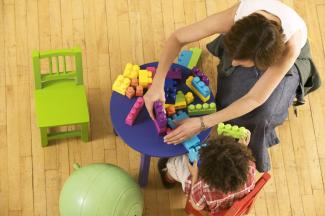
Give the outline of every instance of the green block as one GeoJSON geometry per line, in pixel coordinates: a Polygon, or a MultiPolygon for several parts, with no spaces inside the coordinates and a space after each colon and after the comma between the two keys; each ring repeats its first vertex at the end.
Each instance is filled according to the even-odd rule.
{"type": "Polygon", "coordinates": [[[189,116],[194,116],[210,114],[216,112],[216,104],[213,102],[209,104],[208,103],[198,104],[194,105],[192,104],[187,107],[188,112],[189,116]]]}
{"type": "Polygon", "coordinates": [[[239,127],[236,125],[233,126],[229,124],[220,123],[219,125],[218,123],[217,131],[218,135],[230,136],[231,137],[238,139],[246,138],[248,134],[247,129],[244,127],[239,127]]]}
{"type": "Polygon", "coordinates": [[[195,48],[190,48],[190,51],[192,51],[192,55],[189,63],[187,67],[191,69],[196,66],[200,58],[202,51],[202,49],[201,48],[193,47],[195,48]]]}

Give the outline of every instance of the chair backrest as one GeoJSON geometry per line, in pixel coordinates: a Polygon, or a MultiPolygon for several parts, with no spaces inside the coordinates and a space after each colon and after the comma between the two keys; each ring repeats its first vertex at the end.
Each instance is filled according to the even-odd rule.
{"type": "MultiPolygon", "coordinates": [[[[266,183],[271,177],[269,173],[264,173],[255,184],[255,186],[253,190],[244,197],[242,199],[235,201],[233,205],[228,209],[219,212],[214,214],[209,214],[212,216],[240,216],[246,214],[248,214],[250,209],[252,206],[258,193],[259,193],[266,183]]],[[[202,214],[194,209],[188,201],[186,204],[185,210],[188,214],[192,214],[196,216],[203,216],[202,214]]]]}
{"type": "Polygon", "coordinates": [[[74,48],[70,49],[53,50],[47,51],[33,51],[32,55],[33,61],[33,66],[35,81],[35,89],[41,89],[46,82],[59,80],[70,79],[74,79],[76,82],[76,84],[83,84],[83,80],[82,57],[82,52],[80,48],[74,48]],[[74,57],[74,70],[67,71],[66,56],[74,57]],[[48,59],[48,63],[49,67],[48,73],[41,72],[41,59],[48,59]],[[53,62],[55,62],[54,68],[57,70],[53,70],[53,62]],[[64,63],[60,68],[60,62],[64,63]]]}

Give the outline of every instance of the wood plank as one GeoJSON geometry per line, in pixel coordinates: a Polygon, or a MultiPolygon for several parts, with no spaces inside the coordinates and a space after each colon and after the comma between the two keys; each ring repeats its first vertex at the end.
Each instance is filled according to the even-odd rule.
{"type": "Polygon", "coordinates": [[[313,197],[313,195],[303,195],[302,198],[304,213],[306,215],[311,216],[316,215],[314,202],[313,197]]]}
{"type": "Polygon", "coordinates": [[[9,191],[8,186],[9,188],[8,175],[8,156],[7,151],[8,153],[7,140],[7,131],[6,126],[2,125],[1,127],[0,125],[0,135],[3,139],[0,139],[0,158],[2,158],[2,160],[0,164],[0,215],[7,216],[9,212],[9,191]]]}
{"type": "Polygon", "coordinates": [[[46,172],[45,170],[46,182],[46,193],[47,197],[46,201],[47,209],[46,215],[49,216],[55,216],[59,215],[59,189],[58,174],[57,170],[47,170],[46,172]]]}

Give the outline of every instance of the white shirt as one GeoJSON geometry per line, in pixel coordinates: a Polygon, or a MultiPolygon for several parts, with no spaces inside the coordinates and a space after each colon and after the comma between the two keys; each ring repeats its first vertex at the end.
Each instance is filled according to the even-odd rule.
{"type": "Polygon", "coordinates": [[[302,34],[301,41],[301,49],[307,41],[307,28],[305,23],[303,19],[294,10],[278,0],[241,0],[235,16],[235,22],[240,19],[251,14],[261,10],[265,11],[269,13],[278,17],[281,21],[283,31],[285,38],[285,42],[287,42],[293,34],[299,30],[302,34]]]}

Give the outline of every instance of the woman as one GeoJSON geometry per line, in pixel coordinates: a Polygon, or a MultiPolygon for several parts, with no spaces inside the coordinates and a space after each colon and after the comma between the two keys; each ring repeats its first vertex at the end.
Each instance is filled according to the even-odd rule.
{"type": "Polygon", "coordinates": [[[218,69],[226,68],[228,60],[232,70],[218,71],[218,86],[216,98],[218,112],[199,118],[192,118],[182,121],[174,131],[163,138],[169,144],[178,144],[207,128],[212,127],[221,122],[229,121],[247,127],[252,133],[250,146],[256,159],[258,171],[266,171],[270,169],[269,160],[267,152],[268,147],[279,142],[274,130],[275,127],[283,122],[287,115],[287,110],[294,98],[303,73],[293,66],[301,51],[307,42],[307,28],[301,17],[293,10],[278,0],[241,0],[241,2],[224,11],[208,17],[201,21],[177,30],[168,39],[162,52],[156,74],[151,87],[145,95],[144,100],[150,116],[153,118],[152,106],[154,101],[158,100],[165,101],[164,90],[164,80],[170,66],[182,47],[188,43],[199,40],[217,33],[225,33],[224,37],[217,39],[207,48],[222,59],[218,69]]]}

